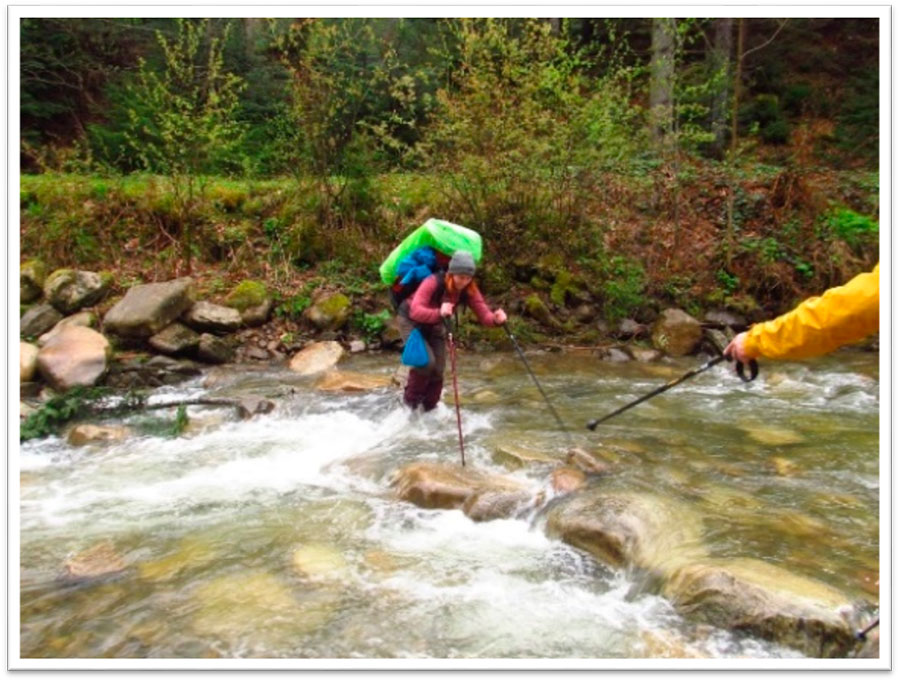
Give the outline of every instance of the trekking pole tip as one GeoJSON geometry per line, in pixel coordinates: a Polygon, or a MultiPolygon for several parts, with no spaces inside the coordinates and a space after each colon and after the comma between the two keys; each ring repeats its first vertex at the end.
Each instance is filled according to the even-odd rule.
{"type": "Polygon", "coordinates": [[[594,431],[599,423],[599,420],[595,419],[593,420],[588,422],[586,426],[588,430],[594,431]]]}

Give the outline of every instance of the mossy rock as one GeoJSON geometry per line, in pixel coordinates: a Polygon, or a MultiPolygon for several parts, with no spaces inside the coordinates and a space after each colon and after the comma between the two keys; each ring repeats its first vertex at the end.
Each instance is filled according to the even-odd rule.
{"type": "Polygon", "coordinates": [[[530,316],[546,326],[556,328],[560,326],[559,321],[555,319],[546,305],[537,294],[532,294],[523,301],[526,313],[530,316]]]}
{"type": "Polygon", "coordinates": [[[321,298],[313,305],[305,311],[304,316],[320,330],[337,331],[345,324],[349,316],[352,301],[345,295],[338,292],[321,298]]]}
{"type": "Polygon", "coordinates": [[[268,298],[268,293],[264,284],[260,282],[252,280],[243,280],[229,293],[225,300],[226,305],[242,312],[249,308],[262,305],[268,298]]]}
{"type": "Polygon", "coordinates": [[[44,262],[38,259],[32,259],[22,263],[20,270],[20,303],[30,303],[40,298],[43,292],[43,287],[47,277],[47,268],[44,262]]]}

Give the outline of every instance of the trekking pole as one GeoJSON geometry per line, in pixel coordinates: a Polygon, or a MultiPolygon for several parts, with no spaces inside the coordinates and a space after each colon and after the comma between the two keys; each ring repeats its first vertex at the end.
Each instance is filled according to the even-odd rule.
{"type": "Polygon", "coordinates": [[[525,356],[514,335],[505,321],[502,325],[527,371],[541,394],[559,426],[565,434],[571,446],[571,434],[562,421],[558,414],[531,368],[525,356]]]}
{"type": "Polygon", "coordinates": [[[868,633],[873,629],[878,626],[880,622],[880,618],[877,618],[870,624],[862,630],[856,633],[856,638],[861,641],[865,641],[868,633]]]}
{"type": "Polygon", "coordinates": [[[444,317],[443,320],[447,333],[448,343],[451,361],[451,369],[458,429],[459,442],[462,466],[465,467],[465,459],[463,439],[461,424],[461,417],[456,366],[456,356],[451,323],[448,318],[444,317]]]}
{"type": "MultiPolygon", "coordinates": [[[[630,403],[598,419],[594,419],[587,424],[587,428],[593,431],[601,423],[681,383],[686,380],[691,378],[730,358],[722,355],[708,361],[701,366],[686,373],[680,377],[671,381],[630,403]]],[[[737,373],[743,382],[749,382],[755,379],[758,374],[758,366],[756,360],[751,360],[749,364],[750,368],[750,374],[748,378],[744,373],[743,363],[737,362],[737,373]]]]}

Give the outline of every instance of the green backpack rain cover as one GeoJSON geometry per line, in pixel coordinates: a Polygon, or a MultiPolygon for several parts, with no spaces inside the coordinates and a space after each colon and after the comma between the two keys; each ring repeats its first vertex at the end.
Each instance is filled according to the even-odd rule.
{"type": "Polygon", "coordinates": [[[442,220],[432,218],[408,235],[390,254],[381,265],[379,270],[382,281],[387,284],[393,284],[397,276],[397,269],[400,262],[413,251],[424,246],[430,246],[447,255],[451,255],[458,250],[463,250],[471,253],[476,263],[480,262],[482,254],[482,240],[478,233],[470,229],[442,220]]]}

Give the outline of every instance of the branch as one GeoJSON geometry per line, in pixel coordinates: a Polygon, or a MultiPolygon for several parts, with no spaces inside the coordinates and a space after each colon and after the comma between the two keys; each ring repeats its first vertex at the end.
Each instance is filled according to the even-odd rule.
{"type": "Polygon", "coordinates": [[[761,44],[743,53],[741,57],[742,59],[747,57],[748,55],[765,47],[773,41],[781,31],[785,27],[789,21],[789,19],[785,19],[779,26],[775,32],[768,40],[761,44]]]}

